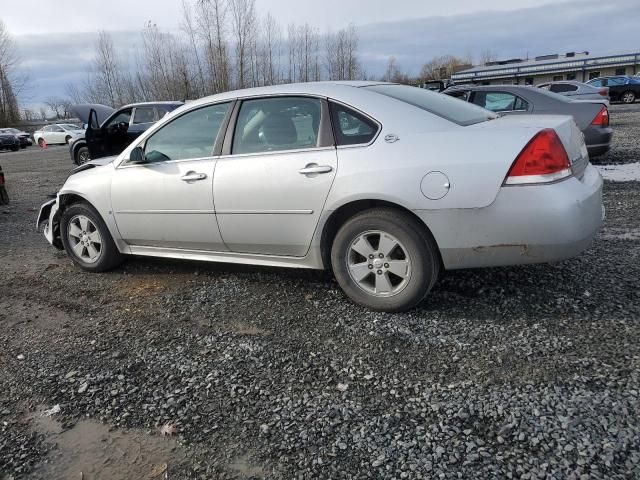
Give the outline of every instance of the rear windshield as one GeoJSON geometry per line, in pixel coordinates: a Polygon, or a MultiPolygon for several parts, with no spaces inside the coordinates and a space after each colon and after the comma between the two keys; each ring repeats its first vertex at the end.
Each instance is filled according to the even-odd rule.
{"type": "Polygon", "coordinates": [[[459,99],[420,88],[402,85],[388,84],[364,87],[378,93],[398,100],[414,106],[462,126],[466,126],[497,118],[495,114],[482,108],[459,99]]]}

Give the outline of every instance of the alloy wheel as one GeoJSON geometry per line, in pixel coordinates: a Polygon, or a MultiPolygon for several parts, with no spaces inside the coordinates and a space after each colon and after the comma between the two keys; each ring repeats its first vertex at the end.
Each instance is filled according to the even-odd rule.
{"type": "Polygon", "coordinates": [[[633,92],[627,92],[623,95],[622,99],[624,103],[629,104],[633,103],[635,100],[635,96],[633,92]]]}
{"type": "Polygon", "coordinates": [[[94,263],[98,261],[102,252],[102,238],[95,224],[87,217],[83,215],[76,215],[70,220],[68,228],[68,241],[75,255],[81,260],[86,263],[94,263]]]}
{"type": "Polygon", "coordinates": [[[398,239],[386,232],[379,230],[371,230],[361,234],[353,240],[347,252],[347,264],[349,275],[356,284],[367,293],[379,297],[389,297],[399,294],[407,285],[411,277],[411,260],[406,249],[398,239]]]}

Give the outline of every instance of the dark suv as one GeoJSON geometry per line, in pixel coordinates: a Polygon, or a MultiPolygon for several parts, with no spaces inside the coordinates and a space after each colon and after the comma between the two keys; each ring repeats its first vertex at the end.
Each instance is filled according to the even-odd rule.
{"type": "Polygon", "coordinates": [[[607,77],[602,77],[593,79],[587,82],[587,84],[596,87],[608,87],[611,101],[620,101],[626,104],[631,104],[635,102],[636,98],[640,97],[640,77],[628,76],[611,76],[607,77]]]}
{"type": "Polygon", "coordinates": [[[183,102],[147,102],[127,105],[117,110],[100,104],[82,104],[73,106],[72,111],[83,123],[87,125],[85,135],[77,139],[70,144],[70,155],[73,162],[78,165],[83,164],[90,160],[119,154],[136,138],[168,113],[183,105],[183,102]]]}

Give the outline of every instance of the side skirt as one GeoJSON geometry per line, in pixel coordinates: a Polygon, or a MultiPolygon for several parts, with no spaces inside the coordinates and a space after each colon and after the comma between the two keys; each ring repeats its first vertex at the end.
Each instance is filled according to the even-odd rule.
{"type": "Polygon", "coordinates": [[[197,250],[174,249],[158,247],[142,246],[137,246],[129,245],[129,253],[134,255],[178,259],[201,261],[278,267],[293,268],[317,269],[321,270],[324,269],[319,251],[319,249],[312,247],[306,257],[297,258],[299,257],[276,256],[253,254],[247,254],[231,252],[213,252],[197,250]]]}

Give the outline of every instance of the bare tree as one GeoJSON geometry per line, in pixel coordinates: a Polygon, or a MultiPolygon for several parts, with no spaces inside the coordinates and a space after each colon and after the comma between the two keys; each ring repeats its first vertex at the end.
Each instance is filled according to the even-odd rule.
{"type": "Polygon", "coordinates": [[[36,118],[35,112],[33,110],[25,108],[24,110],[23,108],[21,119],[27,122],[31,122],[35,120],[36,118]]]}
{"type": "Polygon", "coordinates": [[[96,56],[93,63],[95,77],[94,78],[92,84],[95,90],[95,96],[102,99],[101,103],[105,103],[111,106],[116,107],[123,104],[123,97],[121,75],[122,69],[118,61],[111,36],[105,30],[98,33],[98,39],[95,46],[96,56]]]}
{"type": "Polygon", "coordinates": [[[227,0],[196,0],[196,22],[197,32],[201,42],[206,69],[205,80],[205,94],[215,93],[228,90],[230,86],[231,77],[229,56],[228,51],[226,25],[228,14],[227,0]]]}
{"type": "Polygon", "coordinates": [[[480,58],[479,63],[481,65],[485,65],[490,62],[498,60],[497,59],[497,54],[488,48],[483,50],[480,54],[480,58]]]}
{"type": "Polygon", "coordinates": [[[56,119],[60,119],[64,117],[62,117],[62,113],[61,100],[56,97],[48,97],[44,102],[49,109],[55,116],[56,119]]]}
{"type": "Polygon", "coordinates": [[[40,107],[39,112],[39,116],[41,121],[45,122],[47,119],[47,112],[45,108],[44,107],[40,107]]]}
{"type": "Polygon", "coordinates": [[[14,43],[12,37],[6,29],[5,25],[0,19],[0,127],[19,121],[19,112],[16,92],[17,80],[13,75],[13,70],[17,63],[17,57],[14,43]]]}
{"type": "Polygon", "coordinates": [[[280,82],[281,70],[281,58],[282,32],[280,26],[272,15],[268,13],[264,21],[263,28],[263,40],[262,44],[263,70],[264,83],[267,85],[273,85],[280,82]]]}
{"type": "Polygon", "coordinates": [[[235,46],[235,52],[236,74],[237,79],[236,84],[238,88],[245,88],[248,82],[247,73],[247,69],[249,61],[249,52],[253,40],[254,30],[256,21],[255,0],[229,0],[230,4],[235,46]]]}
{"type": "Polygon", "coordinates": [[[360,72],[360,67],[357,54],[358,46],[358,35],[355,26],[351,25],[346,29],[339,30],[336,34],[328,33],[325,38],[325,64],[328,76],[330,80],[353,80],[359,78],[360,72]]]}
{"type": "Polygon", "coordinates": [[[471,60],[468,58],[461,58],[450,55],[445,55],[443,56],[436,57],[423,65],[420,73],[421,81],[436,80],[442,80],[449,79],[451,75],[464,68],[471,66],[471,60]]]}

